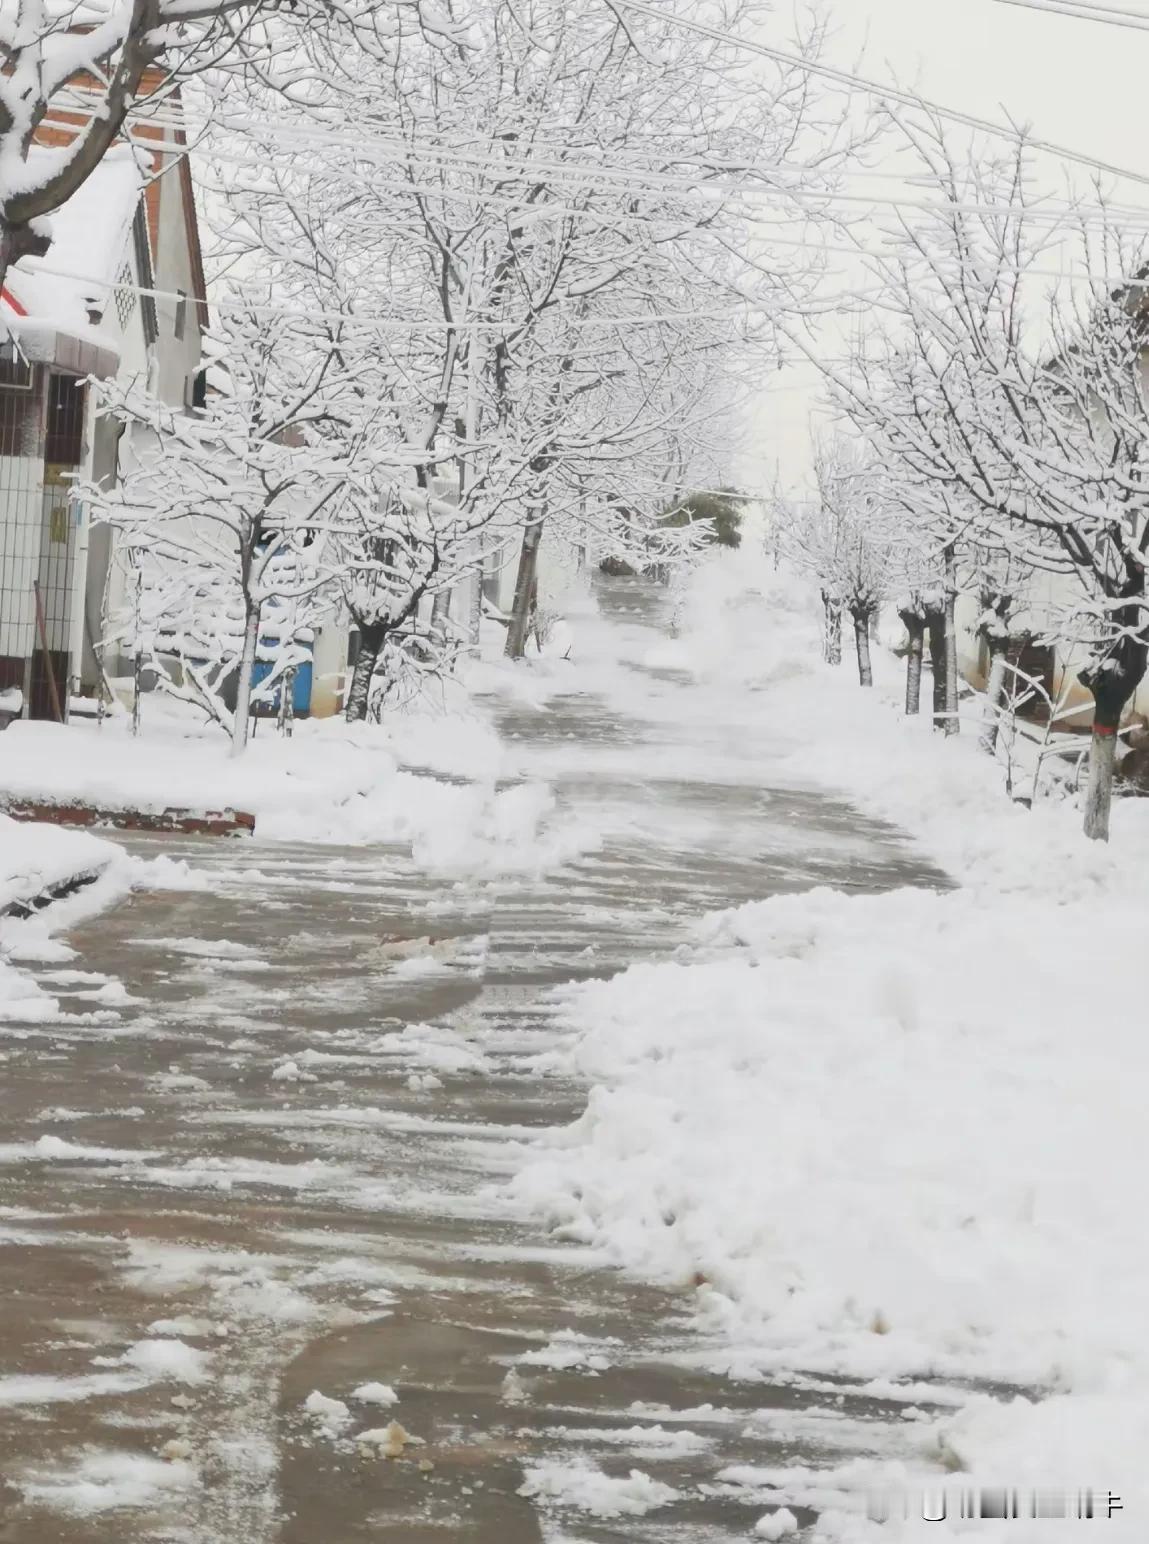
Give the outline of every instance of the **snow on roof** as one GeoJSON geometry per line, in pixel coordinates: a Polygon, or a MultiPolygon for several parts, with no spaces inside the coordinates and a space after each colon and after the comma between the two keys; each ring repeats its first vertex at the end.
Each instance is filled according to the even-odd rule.
{"type": "MultiPolygon", "coordinates": [[[[115,292],[111,289],[123,262],[135,213],[143,188],[143,177],[133,148],[127,145],[114,146],[75,193],[49,219],[52,242],[45,258],[23,258],[6,276],[4,308],[78,337],[91,338],[90,310],[102,313],[115,292]]],[[[32,148],[30,160],[39,154],[38,147],[32,148]]]]}

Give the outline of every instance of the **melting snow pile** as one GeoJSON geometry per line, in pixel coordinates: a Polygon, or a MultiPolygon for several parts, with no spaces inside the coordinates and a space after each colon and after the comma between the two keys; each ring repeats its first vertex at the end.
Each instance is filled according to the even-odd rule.
{"type": "Polygon", "coordinates": [[[625,1476],[611,1476],[582,1461],[567,1462],[552,1460],[528,1466],[526,1480],[518,1494],[532,1498],[545,1508],[567,1508],[603,1518],[629,1516],[640,1517],[674,1500],[677,1494],[673,1488],[636,1469],[625,1476]]]}
{"type": "Polygon", "coordinates": [[[337,844],[410,843],[420,866],[430,873],[460,875],[539,871],[597,844],[599,834],[556,816],[550,788],[537,782],[499,787],[503,756],[494,729],[476,716],[453,716],[448,735],[437,720],[402,720],[386,728],[324,720],[302,722],[291,740],[257,735],[241,758],[231,759],[226,738],[159,703],[149,705],[154,723],[138,741],[131,738],[118,718],[99,726],[16,722],[7,731],[0,789],[10,797],[92,805],[100,809],[141,811],[234,809],[254,814],[261,838],[337,844]]]}
{"type": "Polygon", "coordinates": [[[198,1478],[194,1466],[185,1461],[167,1461],[135,1453],[92,1450],[81,1455],[74,1466],[64,1469],[39,1471],[21,1485],[25,1498],[69,1514],[84,1515],[152,1506],[191,1490],[198,1478]]]}

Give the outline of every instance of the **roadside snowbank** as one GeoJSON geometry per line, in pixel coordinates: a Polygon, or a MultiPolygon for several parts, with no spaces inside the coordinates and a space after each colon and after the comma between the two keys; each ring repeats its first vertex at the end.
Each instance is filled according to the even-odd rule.
{"type": "Polygon", "coordinates": [[[980,699],[963,704],[961,735],[947,740],[933,732],[928,711],[910,720],[903,715],[904,665],[883,647],[873,649],[875,688],[862,691],[846,638],[843,665],[830,668],[820,658],[819,601],[806,582],[773,566],[768,557],[740,552],[721,554],[700,569],[678,607],[679,634],[644,651],[646,665],[686,672],[713,693],[716,712],[736,711],[771,728],[780,756],[770,769],[847,796],[861,808],[908,831],[940,866],[963,883],[996,891],[1049,892],[1063,900],[1118,891],[1143,899],[1142,860],[1149,863],[1149,799],[1118,800],[1114,808],[1112,844],[1086,842],[1073,801],[1053,797],[1028,810],[1005,796],[1003,768],[978,750],[980,699]]]}
{"type": "Polygon", "coordinates": [[[79,878],[100,875],[114,863],[121,851],[115,845],[86,833],[42,824],[19,822],[0,814],[0,911],[18,902],[28,902],[50,890],[79,878]]]}
{"type": "Polygon", "coordinates": [[[84,883],[73,895],[52,902],[44,911],[25,919],[0,915],[0,1021],[52,1022],[59,1014],[58,1001],[11,962],[21,959],[70,959],[72,951],[50,939],[51,932],[93,914],[128,892],[135,878],[141,877],[147,866],[134,864],[119,846],[85,832],[37,823],[18,822],[0,813],[0,912],[17,903],[27,903],[74,882],[84,883]]]}
{"type": "Polygon", "coordinates": [[[1136,957],[1145,919],[1112,907],[1086,970],[1067,974],[1050,965],[1074,956],[1094,908],[1026,900],[991,911],[971,892],[851,896],[822,889],[751,905],[711,919],[695,959],[640,967],[569,994],[574,1067],[594,1085],[586,1114],[534,1156],[519,1186],[568,1237],[603,1246],[642,1275],[699,1288],[699,1308],[747,1366],[872,1377],[971,1377],[1099,1391],[1149,1383],[1149,1236],[1135,1224],[1149,1146],[1140,1100],[1115,1098],[1115,1073],[1133,1087],[1149,1079],[1149,1045],[1130,1006],[1129,960],[1136,957]]]}
{"type": "Polygon", "coordinates": [[[267,726],[235,760],[222,733],[192,721],[172,703],[148,703],[151,728],[135,740],[121,718],[69,726],[17,721],[5,733],[0,769],[0,792],[8,797],[157,812],[170,808],[198,811],[230,808],[254,814],[260,838],[342,845],[410,842],[417,862],[432,871],[468,875],[535,870],[594,845],[598,834],[553,819],[554,800],[544,784],[499,787],[503,752],[491,724],[472,713],[444,716],[397,714],[388,726],[347,725],[340,720],[302,721],[289,741],[267,726]]]}
{"type": "MultiPolygon", "coordinates": [[[[1149,1140],[1140,1091],[1149,1080],[1139,961],[1146,925],[1149,801],[1120,802],[1109,849],[1083,841],[1072,803],[1050,803],[1029,814],[1006,799],[999,770],[979,754],[968,729],[956,744],[899,717],[900,668],[880,658],[878,689],[869,693],[819,661],[816,605],[798,583],[741,553],[707,565],[681,607],[682,635],[646,649],[644,664],[692,676],[699,715],[740,713],[749,733],[777,740],[769,772],[828,787],[910,831],[963,888],[867,896],[820,890],[769,899],[706,919],[679,958],[566,990],[563,1010],[572,1042],[557,1058],[592,1084],[582,1119],[524,1151],[517,1195],[567,1236],[608,1249],[624,1268],[692,1291],[715,1361],[747,1376],[812,1372],[859,1380],[940,1378],[1013,1384],[1034,1393],[1011,1399],[967,1393],[960,1407],[913,1422],[907,1438],[926,1480],[954,1467],[988,1484],[1106,1485],[1123,1495],[1126,1521],[1109,1523],[1107,1537],[1144,1537],[1149,1498],[1142,1448],[1149,1425],[1149,1241],[1139,1219],[1149,1140]]],[[[893,1524],[880,1531],[855,1510],[825,1516],[818,1538],[917,1537],[893,1524]]],[[[1012,1522],[977,1534],[1047,1544],[1050,1524],[1012,1522]]],[[[783,1482],[770,1500],[802,1505],[810,1476],[783,1482]]],[[[866,1484],[883,1475],[878,1461],[866,1465],[866,1484]]]]}

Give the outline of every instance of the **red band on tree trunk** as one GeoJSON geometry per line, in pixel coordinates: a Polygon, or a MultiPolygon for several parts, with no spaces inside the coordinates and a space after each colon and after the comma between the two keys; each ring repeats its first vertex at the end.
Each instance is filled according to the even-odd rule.
{"type": "Polygon", "coordinates": [[[1105,726],[1094,723],[1092,730],[1093,734],[1099,737],[1105,737],[1116,736],[1119,730],[1115,727],[1105,726]]]}

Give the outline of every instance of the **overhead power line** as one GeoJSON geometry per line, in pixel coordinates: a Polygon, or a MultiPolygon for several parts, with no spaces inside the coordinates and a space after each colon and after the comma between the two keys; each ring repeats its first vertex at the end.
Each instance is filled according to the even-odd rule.
{"type": "Polygon", "coordinates": [[[1149,186],[1149,174],[1135,172],[1056,143],[1024,135],[1015,126],[999,124],[937,103],[921,95],[869,80],[865,77],[746,38],[728,35],[720,29],[670,12],[666,7],[650,4],[645,0],[606,0],[614,9],[638,12],[663,23],[711,37],[740,51],[754,53],[797,70],[910,107],[925,108],[952,122],[1017,143],[1025,142],[1032,148],[1111,175],[1149,186]]]}
{"type": "MultiPolygon", "coordinates": [[[[373,193],[395,192],[448,204],[480,199],[486,207],[519,208],[522,200],[492,192],[483,179],[506,180],[508,174],[552,178],[557,196],[591,186],[600,191],[679,196],[683,201],[738,199],[828,210],[837,205],[976,214],[1016,214],[1016,206],[989,202],[957,203],[943,199],[844,190],[838,183],[854,175],[853,169],[821,186],[814,176],[806,187],[794,181],[795,170],[781,164],[747,162],[722,169],[720,160],[706,165],[704,178],[657,170],[641,161],[528,158],[457,148],[446,135],[438,142],[401,141],[390,135],[361,134],[355,139],[287,120],[242,120],[238,128],[229,120],[218,126],[222,133],[189,148],[219,167],[263,165],[256,150],[237,148],[245,137],[270,137],[298,149],[338,150],[395,174],[419,169],[428,179],[453,174],[473,181],[374,181],[373,193]]],[[[1040,224],[1105,215],[1127,225],[1149,222],[1149,210],[1130,206],[1062,204],[1047,201],[1027,207],[1026,218],[1040,224]]],[[[867,175],[901,183],[925,195],[932,187],[921,175],[900,177],[885,170],[867,175]]],[[[554,218],[565,218],[579,211],[557,198],[545,208],[554,218]]],[[[324,167],[331,180],[341,177],[338,159],[324,167]]],[[[594,207],[586,212],[587,218],[603,213],[594,207]]],[[[172,154],[172,146],[154,146],[172,154]]],[[[362,181],[361,171],[351,181],[362,181]]]]}
{"type": "Polygon", "coordinates": [[[995,0],[1000,4],[1005,4],[1083,20],[1124,27],[1134,30],[1149,31],[1149,14],[1122,7],[1091,4],[1083,0],[995,0]]]}

